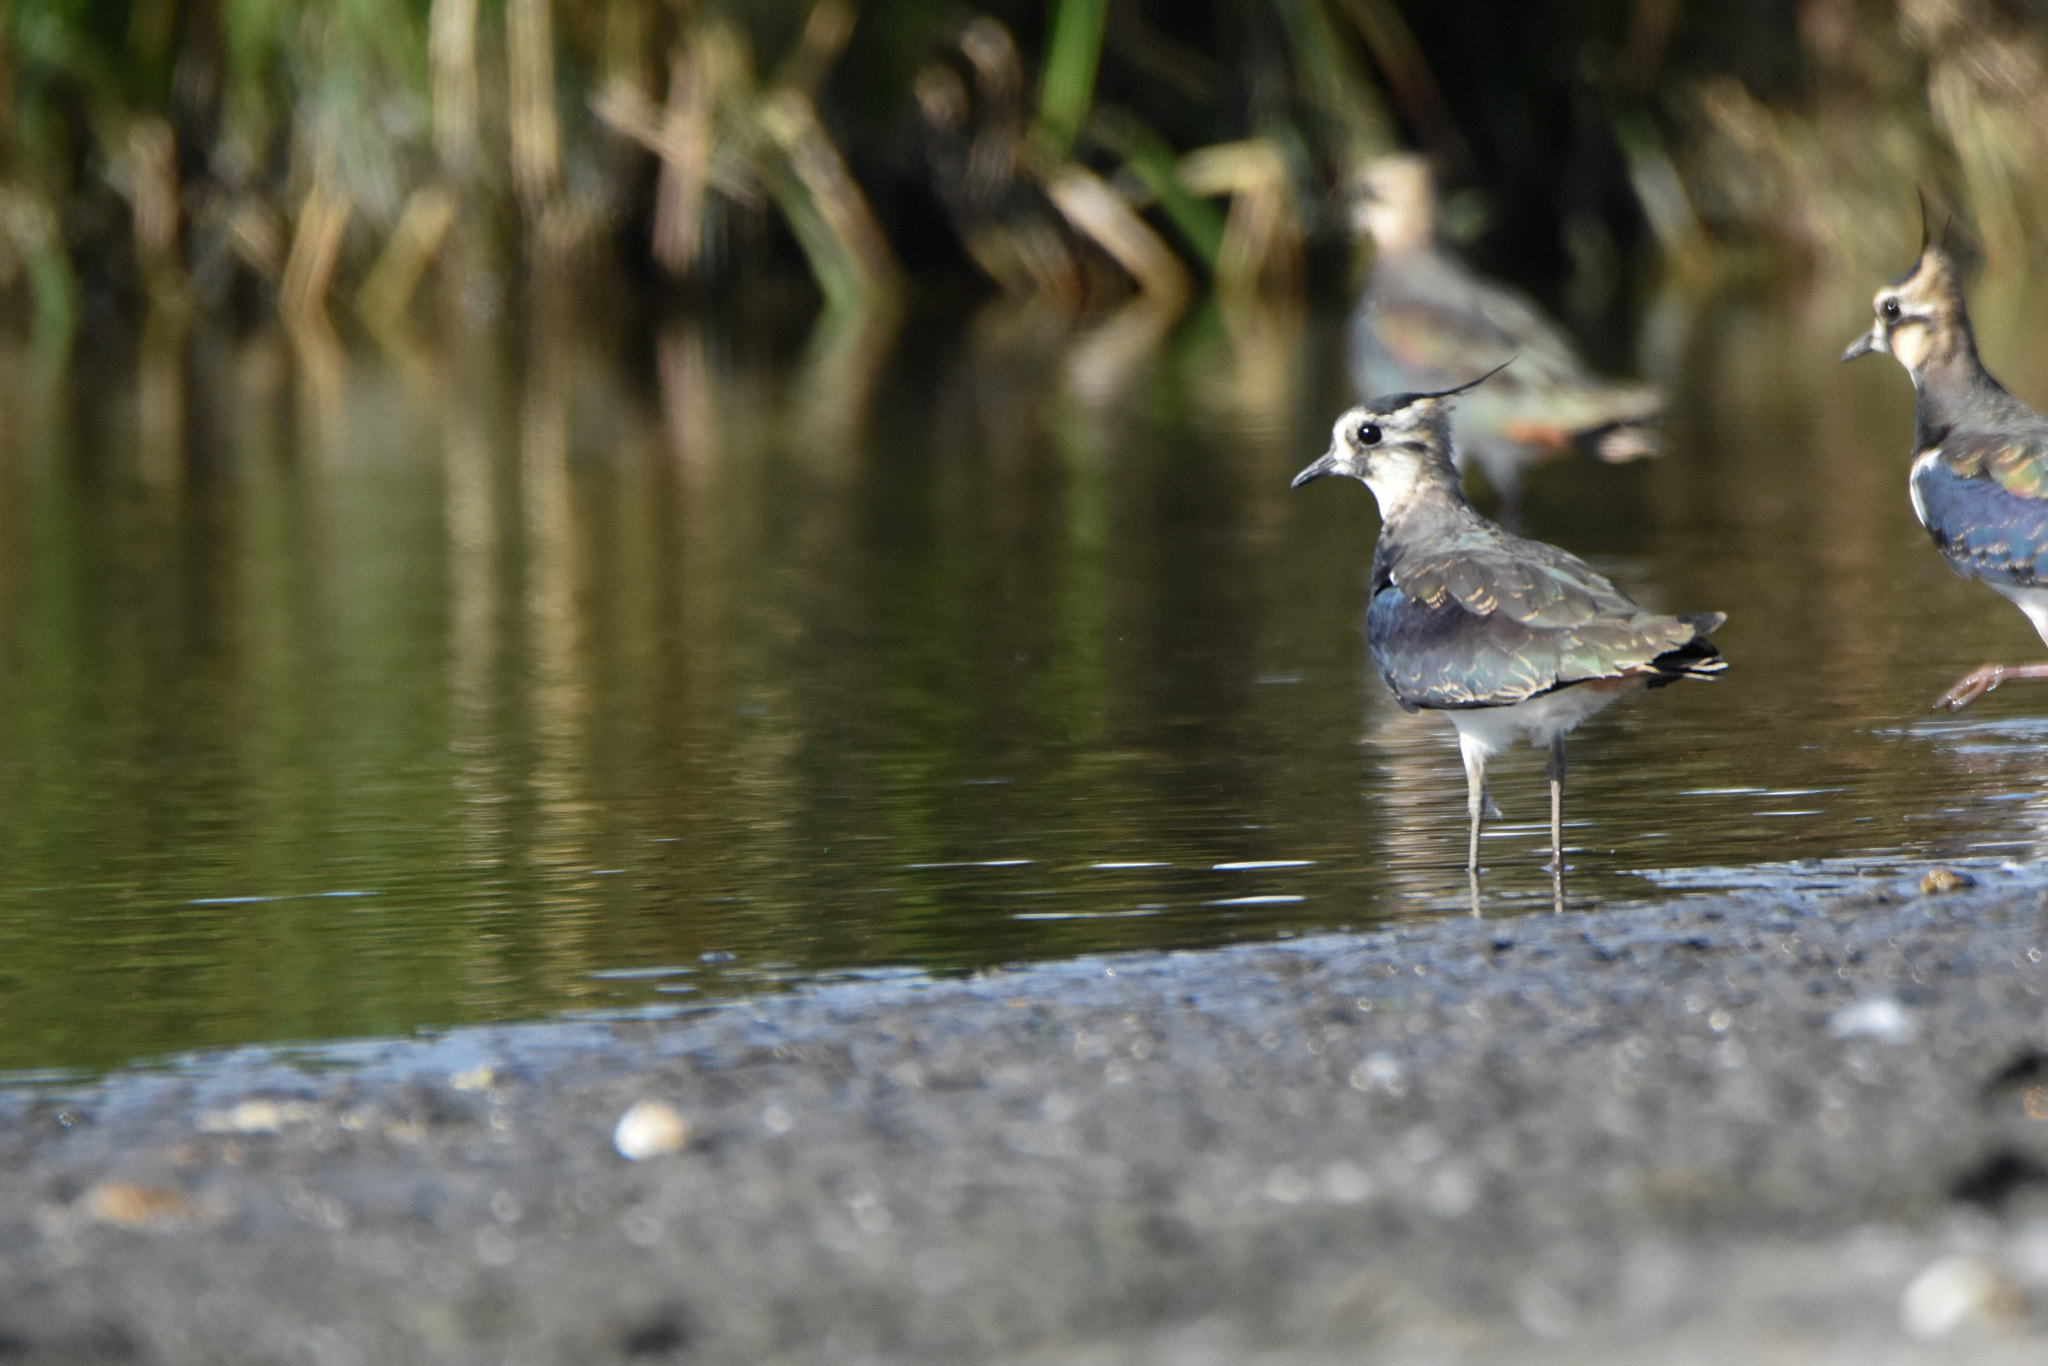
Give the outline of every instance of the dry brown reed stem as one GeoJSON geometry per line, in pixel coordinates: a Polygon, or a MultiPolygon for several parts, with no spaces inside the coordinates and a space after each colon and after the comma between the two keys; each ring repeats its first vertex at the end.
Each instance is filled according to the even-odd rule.
{"type": "Polygon", "coordinates": [[[478,109],[478,77],[476,63],[477,0],[431,0],[428,52],[431,77],[431,118],[436,149],[445,168],[459,177],[466,176],[475,161],[478,109]]]}
{"type": "Polygon", "coordinates": [[[774,82],[814,97],[817,88],[851,36],[856,16],[855,7],[846,0],[818,0],[809,13],[798,43],[774,82]]]}
{"type": "Polygon", "coordinates": [[[175,139],[171,125],[161,117],[146,116],[135,121],[129,131],[128,154],[134,234],[138,263],[153,295],[162,294],[181,273],[177,249],[179,202],[175,139]]]}
{"type": "Polygon", "coordinates": [[[347,193],[331,191],[326,175],[318,175],[303,202],[280,284],[280,312],[295,337],[328,328],[325,303],[352,205],[347,193]]]}
{"type": "Polygon", "coordinates": [[[509,90],[510,165],[515,196],[529,215],[536,215],[557,191],[560,167],[560,138],[554,102],[554,54],[549,0],[507,0],[506,13],[509,90]]]}
{"type": "Polygon", "coordinates": [[[1178,177],[1191,192],[1205,196],[1228,195],[1230,207],[1216,265],[1215,283],[1219,294],[1231,299],[1249,298],[1267,289],[1287,295],[1300,289],[1304,230],[1288,167],[1278,149],[1267,139],[1255,138],[1201,149],[1186,155],[1178,165],[1178,177]]]}
{"type": "Polygon", "coordinates": [[[1633,190],[1668,263],[1681,275],[1702,283],[1713,273],[1714,252],[1696,214],[1690,197],[1653,124],[1645,118],[1623,117],[1615,127],[1633,190]]]}
{"type": "Polygon", "coordinates": [[[869,305],[893,293],[900,273],[894,254],[860,187],[819,119],[812,94],[851,35],[856,11],[846,0],[819,0],[810,10],[799,43],[756,110],[759,123],[780,153],[804,203],[784,191],[784,210],[802,237],[804,220],[811,220],[823,231],[836,265],[813,260],[827,294],[869,305]]]}
{"type": "MultiPolygon", "coordinates": [[[[623,83],[615,83],[591,96],[591,110],[598,120],[617,133],[629,138],[663,159],[687,156],[687,148],[677,143],[665,121],[664,113],[640,92],[623,83]]],[[[708,174],[709,185],[725,195],[752,205],[763,199],[759,185],[750,178],[746,165],[736,157],[721,155],[714,142],[708,174]]]]}
{"type": "Polygon", "coordinates": [[[894,255],[863,194],[818,119],[814,105],[801,91],[785,87],[770,92],[759,110],[760,124],[777,146],[809,203],[803,206],[784,204],[793,217],[814,211],[848,276],[844,281],[820,280],[828,295],[843,287],[870,298],[891,292],[899,275],[894,255]]]}
{"type": "Polygon", "coordinates": [[[702,240],[707,191],[712,170],[714,94],[710,65],[700,60],[701,44],[679,47],[670,61],[670,85],[654,149],[661,160],[651,247],[658,262],[674,275],[687,275],[695,263],[702,240]]]}
{"type": "Polygon", "coordinates": [[[1984,0],[1907,0],[1899,5],[1901,34],[1928,60],[1927,100],[1936,122],[1953,148],[1988,260],[2007,264],[2023,259],[2029,246],[2029,225],[2048,213],[2048,195],[2035,169],[2048,162],[2048,56],[2038,35],[2013,24],[1984,0]]]}
{"type": "Polygon", "coordinates": [[[764,197],[743,138],[735,135],[721,148],[717,120],[721,100],[745,101],[748,83],[745,57],[729,30],[716,25],[700,25],[672,57],[667,107],[658,109],[627,77],[617,77],[591,97],[591,110],[606,127],[639,143],[661,160],[652,248],[658,262],[680,276],[693,269],[702,246],[704,217],[709,210],[708,190],[744,204],[759,204],[764,197]]]}
{"type": "Polygon", "coordinates": [[[1100,177],[1077,165],[1065,165],[1046,179],[1047,194],[1074,229],[1102,247],[1137,283],[1147,297],[1178,312],[1193,292],[1188,274],[1168,245],[1100,177]]]}
{"type": "Polygon", "coordinates": [[[395,230],[355,298],[359,310],[375,331],[391,332],[400,325],[418,282],[443,243],[456,218],[458,206],[455,196],[444,187],[430,186],[414,191],[407,201],[395,230]]]}
{"type": "Polygon", "coordinates": [[[324,461],[338,458],[347,356],[324,307],[352,206],[348,194],[330,189],[326,173],[317,173],[302,205],[279,287],[279,307],[305,382],[305,445],[324,461]]]}
{"type": "Polygon", "coordinates": [[[285,265],[286,243],[284,226],[276,209],[266,200],[252,194],[243,196],[235,205],[227,220],[226,239],[238,258],[265,280],[275,283],[279,281],[285,265]]]}

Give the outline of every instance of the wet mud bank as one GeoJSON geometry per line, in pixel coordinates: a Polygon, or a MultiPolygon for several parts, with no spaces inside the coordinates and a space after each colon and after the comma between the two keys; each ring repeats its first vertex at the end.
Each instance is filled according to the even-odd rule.
{"type": "Polygon", "coordinates": [[[0,1360],[45,1362],[1614,1362],[2040,1361],[2048,1338],[2048,871],[1978,869],[1978,886],[1927,895],[1916,874],[1825,902],[1787,894],[1498,921],[1454,920],[1212,952],[1089,959],[955,980],[841,984],[670,1019],[509,1026],[297,1054],[249,1051],[0,1095],[0,1360]]]}

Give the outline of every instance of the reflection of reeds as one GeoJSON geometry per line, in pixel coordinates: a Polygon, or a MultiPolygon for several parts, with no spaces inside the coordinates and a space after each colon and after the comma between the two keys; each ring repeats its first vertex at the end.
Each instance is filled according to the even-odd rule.
{"type": "Polygon", "coordinates": [[[173,308],[153,308],[144,330],[137,372],[138,464],[143,481],[155,488],[173,488],[184,473],[186,358],[186,333],[181,315],[173,308]]]}
{"type": "Polygon", "coordinates": [[[549,887],[542,901],[551,911],[544,932],[563,969],[581,960],[573,945],[587,927],[578,912],[589,905],[582,878],[590,860],[591,806],[587,766],[592,684],[589,668],[588,619],[582,602],[588,573],[588,542],[578,518],[570,469],[569,369],[575,356],[561,320],[542,319],[535,333],[544,339],[529,362],[519,417],[520,497],[524,512],[524,627],[531,654],[526,702],[537,752],[528,778],[536,821],[525,842],[524,854],[549,887]]]}
{"type": "Polygon", "coordinates": [[[536,214],[554,195],[559,175],[560,138],[554,102],[555,92],[554,46],[548,0],[506,0],[506,18],[509,91],[510,168],[516,197],[530,214],[536,214]]]}

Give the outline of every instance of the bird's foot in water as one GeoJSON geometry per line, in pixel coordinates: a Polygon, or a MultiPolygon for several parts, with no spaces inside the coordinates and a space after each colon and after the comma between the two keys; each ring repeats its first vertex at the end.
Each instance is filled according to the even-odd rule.
{"type": "Polygon", "coordinates": [[[1934,704],[1934,710],[1960,711],[2005,682],[2022,679],[2048,680],[2048,664],[2028,665],[1984,665],[1970,672],[1947,690],[1934,704]]]}
{"type": "Polygon", "coordinates": [[[2004,681],[2002,667],[1987,665],[1972,671],[1943,693],[1934,705],[1934,710],[1959,711],[1967,707],[2004,681]]]}

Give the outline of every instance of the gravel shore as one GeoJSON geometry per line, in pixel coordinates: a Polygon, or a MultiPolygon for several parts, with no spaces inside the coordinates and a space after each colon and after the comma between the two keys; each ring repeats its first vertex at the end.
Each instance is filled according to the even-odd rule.
{"type": "Polygon", "coordinates": [[[1972,888],[1924,893],[1918,868],[1851,898],[1754,897],[1504,920],[1456,919],[1227,950],[1089,959],[955,979],[838,984],[659,1020],[514,1025],[291,1054],[256,1049],[119,1072],[88,1085],[0,1094],[0,1360],[57,1363],[705,1363],[2039,1362],[2048,1346],[2048,870],[1978,867],[1972,888]]]}

